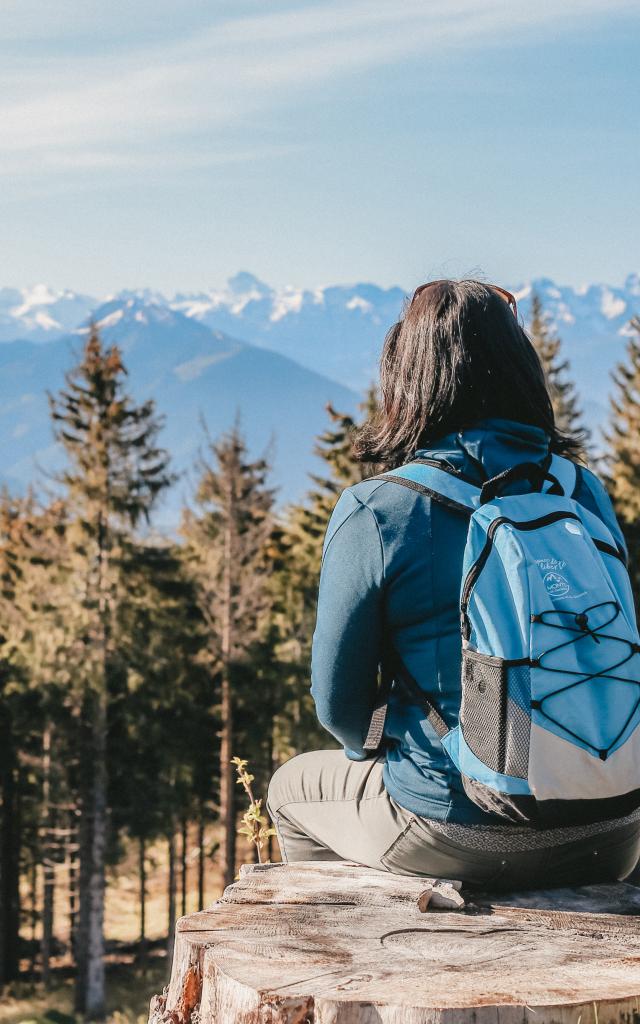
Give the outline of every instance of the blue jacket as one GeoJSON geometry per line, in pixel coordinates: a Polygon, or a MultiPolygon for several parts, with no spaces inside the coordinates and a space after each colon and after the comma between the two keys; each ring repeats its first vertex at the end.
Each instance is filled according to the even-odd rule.
{"type": "MultiPolygon", "coordinates": [[[[459,615],[459,594],[468,518],[420,492],[386,481],[371,479],[344,490],[331,517],[325,538],[312,657],[312,691],[319,720],[344,746],[348,755],[358,760],[367,756],[363,748],[377,691],[377,675],[384,642],[387,637],[415,679],[435,698],[439,710],[451,728],[457,724],[461,698],[461,645],[459,615]]],[[[495,818],[481,811],[463,792],[460,776],[420,709],[392,693],[385,728],[384,781],[388,792],[403,808],[426,818],[464,823],[497,823],[495,818]]],[[[520,461],[542,461],[549,449],[548,437],[540,428],[497,418],[445,438],[416,454],[446,460],[478,484],[520,461]]],[[[625,545],[604,487],[592,473],[583,469],[575,498],[604,520],[621,547],[625,545]]]]}

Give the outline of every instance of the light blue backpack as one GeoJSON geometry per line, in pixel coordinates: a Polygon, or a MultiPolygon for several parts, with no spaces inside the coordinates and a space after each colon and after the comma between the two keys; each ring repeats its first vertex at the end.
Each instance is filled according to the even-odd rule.
{"type": "MultiPolygon", "coordinates": [[[[578,471],[571,461],[555,456],[545,464],[519,464],[479,488],[434,461],[418,460],[381,477],[421,491],[470,516],[460,597],[462,644],[462,700],[458,727],[449,730],[429,693],[427,679],[420,686],[396,658],[392,666],[394,685],[422,707],[461,774],[466,793],[480,807],[508,819],[540,827],[592,822],[626,815],[640,805],[640,644],[625,557],[603,521],[573,499],[578,471]],[[516,480],[531,482],[529,493],[502,495],[503,489],[516,480]]],[[[367,743],[370,749],[379,740],[384,716],[377,711],[367,743]]]]}

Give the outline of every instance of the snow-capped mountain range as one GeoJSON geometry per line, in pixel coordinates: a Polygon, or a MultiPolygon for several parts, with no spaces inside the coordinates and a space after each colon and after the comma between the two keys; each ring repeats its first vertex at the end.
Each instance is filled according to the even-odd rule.
{"type": "MultiPolygon", "coordinates": [[[[404,303],[408,292],[399,287],[385,289],[369,283],[320,287],[314,289],[272,288],[250,273],[242,272],[231,278],[225,287],[197,293],[179,293],[171,297],[150,290],[124,291],[109,297],[93,297],[69,290],[57,291],[41,284],[31,288],[0,288],[0,341],[25,340],[46,341],[70,332],[106,301],[125,302],[131,298],[146,305],[164,306],[202,324],[285,354],[306,366],[358,389],[365,387],[374,375],[382,338],[404,303]]],[[[584,347],[603,344],[601,356],[608,369],[618,356],[632,315],[640,311],[640,274],[632,273],[622,285],[594,284],[577,288],[559,285],[546,277],[514,288],[526,324],[532,287],[537,290],[566,347],[568,357],[575,363],[574,373],[588,383],[578,363],[583,363],[584,347]]],[[[600,397],[602,381],[597,379],[597,394],[584,394],[588,398],[600,397]]]]}
{"type": "MultiPolygon", "coordinates": [[[[21,488],[32,478],[36,461],[49,463],[57,458],[51,439],[45,391],[57,389],[78,348],[89,317],[94,317],[107,341],[117,342],[124,351],[132,388],[139,397],[154,397],[166,418],[165,441],[179,470],[186,470],[195,458],[202,435],[199,421],[204,418],[212,435],[230,425],[238,411],[252,449],[262,448],[275,439],[275,474],[283,500],[299,496],[306,488],[314,437],[326,423],[325,402],[354,411],[360,394],[374,378],[383,337],[402,309],[408,293],[400,287],[384,289],[373,284],[337,285],[308,290],[271,287],[245,271],[230,279],[225,288],[168,297],[149,290],[125,291],[105,299],[39,285],[31,288],[0,288],[0,353],[0,477],[21,488]]],[[[596,284],[574,289],[543,278],[514,288],[522,318],[527,323],[532,288],[536,289],[563,343],[590,427],[597,429],[605,421],[611,369],[623,354],[631,317],[640,312],[640,274],[631,274],[621,286],[596,284]]]]}

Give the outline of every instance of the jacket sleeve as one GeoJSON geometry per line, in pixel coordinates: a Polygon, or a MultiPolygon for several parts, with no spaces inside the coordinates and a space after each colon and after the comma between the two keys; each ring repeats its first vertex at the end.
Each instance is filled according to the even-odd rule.
{"type": "Polygon", "coordinates": [[[368,756],[363,747],[376,697],[378,668],[382,643],[384,564],[382,545],[377,522],[371,509],[359,501],[352,491],[347,490],[341,496],[333,512],[325,538],[318,601],[317,618],[312,647],[312,691],[319,722],[343,744],[348,755],[355,759],[363,759],[368,756]]]}

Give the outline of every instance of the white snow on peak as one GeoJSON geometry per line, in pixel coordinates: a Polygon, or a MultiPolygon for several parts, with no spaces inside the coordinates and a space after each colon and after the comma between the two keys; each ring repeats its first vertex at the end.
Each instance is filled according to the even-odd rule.
{"type": "Polygon", "coordinates": [[[252,302],[261,300],[265,297],[261,292],[255,289],[248,290],[249,291],[234,298],[229,307],[231,314],[238,315],[243,312],[246,306],[252,302]]]}
{"type": "Polygon", "coordinates": [[[626,301],[609,289],[605,288],[602,293],[600,308],[603,315],[608,319],[613,319],[623,314],[627,307],[626,301]]]}
{"type": "Polygon", "coordinates": [[[355,310],[359,310],[364,313],[370,313],[373,309],[372,303],[364,299],[361,296],[355,295],[346,303],[346,308],[351,311],[355,310]]]}
{"type": "Polygon", "coordinates": [[[198,319],[204,316],[212,310],[219,308],[223,303],[222,297],[218,294],[209,297],[203,296],[191,300],[187,299],[178,301],[172,304],[172,308],[183,313],[186,317],[198,319]]]}
{"type": "Polygon", "coordinates": [[[563,302],[560,302],[555,309],[554,313],[556,320],[569,324],[574,324],[576,320],[574,315],[567,304],[563,302]]]}
{"type": "Polygon", "coordinates": [[[64,296],[64,293],[56,293],[46,285],[41,283],[29,288],[21,289],[22,303],[18,306],[13,308],[11,312],[14,316],[19,317],[25,316],[33,309],[45,305],[51,305],[64,296]]]}
{"type": "Polygon", "coordinates": [[[39,310],[30,318],[30,322],[44,330],[57,330],[61,328],[60,323],[44,311],[39,310]]]}
{"type": "Polygon", "coordinates": [[[276,322],[282,319],[291,313],[299,313],[302,309],[304,298],[303,292],[292,288],[286,288],[274,296],[272,310],[269,318],[271,322],[276,322]]]}
{"type": "Polygon", "coordinates": [[[204,354],[174,367],[173,372],[181,381],[186,382],[194,380],[201,376],[209,367],[219,362],[232,356],[238,349],[231,349],[228,351],[209,354],[204,354]]]}
{"type": "Polygon", "coordinates": [[[123,318],[123,310],[121,307],[106,315],[100,320],[97,322],[96,326],[100,329],[111,327],[118,323],[123,318]]]}

